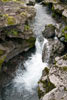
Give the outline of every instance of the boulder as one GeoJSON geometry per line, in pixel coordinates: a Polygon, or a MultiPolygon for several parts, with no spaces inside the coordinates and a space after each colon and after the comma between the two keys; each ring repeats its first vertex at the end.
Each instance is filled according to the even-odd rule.
{"type": "Polygon", "coordinates": [[[55,26],[51,24],[48,25],[47,26],[46,24],[45,29],[42,33],[45,38],[51,38],[55,37],[55,26]]]}
{"type": "Polygon", "coordinates": [[[39,96],[40,100],[62,100],[62,98],[65,100],[67,100],[67,54],[64,55],[60,57],[56,57],[55,60],[55,64],[50,67],[49,70],[49,74],[46,74],[45,68],[44,70],[41,78],[39,82],[38,91],[38,93],[40,97],[39,96]],[[48,90],[50,91],[47,91],[48,90]]]}
{"type": "Polygon", "coordinates": [[[63,24],[59,25],[62,27],[56,28],[55,33],[56,35],[60,40],[61,41],[64,43],[67,43],[67,26],[65,25],[61,25],[63,24]]]}
{"type": "Polygon", "coordinates": [[[44,62],[48,60],[50,64],[51,63],[54,62],[54,58],[59,55],[61,55],[64,50],[64,46],[65,48],[64,44],[57,39],[53,39],[55,40],[49,40],[48,45],[47,44],[45,45],[44,46],[42,54],[42,61],[44,62]]]}

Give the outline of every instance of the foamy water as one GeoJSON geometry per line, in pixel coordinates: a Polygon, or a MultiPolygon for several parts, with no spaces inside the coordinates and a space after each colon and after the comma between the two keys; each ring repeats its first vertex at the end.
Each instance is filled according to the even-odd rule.
{"type": "Polygon", "coordinates": [[[42,62],[42,53],[44,45],[47,46],[47,55],[48,53],[47,57],[48,55],[47,59],[48,58],[47,60],[49,60],[49,55],[50,55],[48,42],[47,39],[43,38],[42,33],[42,32],[44,29],[46,24],[54,24],[54,22],[50,15],[49,16],[46,12],[46,7],[45,9],[41,6],[43,5],[36,4],[35,6],[36,10],[37,14],[36,12],[35,22],[33,24],[33,29],[34,33],[36,36],[36,42],[35,47],[36,45],[36,50],[35,54],[32,54],[31,57],[29,57],[27,61],[24,62],[24,67],[25,65],[26,70],[23,74],[22,70],[19,74],[17,70],[16,72],[16,76],[14,80],[13,80],[15,84],[15,87],[17,87],[19,91],[21,88],[21,91],[23,86],[26,90],[31,91],[37,87],[38,83],[39,80],[42,74],[42,70],[46,67],[47,67],[48,64],[47,63],[49,61],[45,61],[47,62],[45,63],[42,62]]]}
{"type": "Polygon", "coordinates": [[[39,80],[42,74],[42,70],[46,67],[47,67],[47,63],[43,63],[42,60],[42,51],[43,45],[47,43],[48,41],[45,39],[44,39],[42,47],[40,44],[37,39],[36,44],[36,48],[37,46],[36,51],[34,55],[32,53],[31,57],[29,57],[27,61],[25,61],[24,65],[26,69],[26,71],[22,74],[20,73],[19,75],[17,72],[17,75],[14,80],[15,84],[15,85],[18,89],[18,91],[20,87],[22,89],[23,86],[25,86],[23,87],[29,91],[33,91],[32,90],[37,87],[38,84],[37,83],[39,80]]]}

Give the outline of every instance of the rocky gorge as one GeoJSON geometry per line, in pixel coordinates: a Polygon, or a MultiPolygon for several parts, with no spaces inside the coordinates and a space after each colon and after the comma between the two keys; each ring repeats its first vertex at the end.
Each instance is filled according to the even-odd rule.
{"type": "Polygon", "coordinates": [[[67,100],[67,1],[65,0],[17,0],[1,0],[0,3],[0,99],[3,100],[51,100],[67,100]],[[36,2],[38,3],[40,4],[36,4],[36,2]]]}
{"type": "MultiPolygon", "coordinates": [[[[55,0],[43,0],[42,3],[43,4],[48,6],[52,11],[52,15],[55,19],[55,21],[56,19],[58,23],[59,22],[58,24],[54,25],[50,24],[45,26],[45,30],[43,32],[43,36],[48,39],[50,48],[51,48],[50,51],[51,51],[50,54],[50,58],[48,67],[44,67],[46,68],[43,70],[42,76],[38,84],[39,84],[38,91],[39,96],[40,100],[67,100],[67,85],[66,87],[67,81],[66,77],[67,75],[67,38],[66,40],[67,36],[67,12],[66,14],[67,10],[67,1],[61,0],[63,1],[55,0]],[[58,21],[58,18],[62,20],[60,20],[58,21]]],[[[46,50],[48,49],[44,46],[43,53],[42,52],[42,57],[43,63],[46,59],[47,55],[46,50]]]]}

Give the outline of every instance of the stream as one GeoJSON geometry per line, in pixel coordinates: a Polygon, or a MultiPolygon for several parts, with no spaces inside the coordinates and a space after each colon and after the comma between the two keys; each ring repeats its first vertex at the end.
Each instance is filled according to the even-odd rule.
{"type": "Polygon", "coordinates": [[[3,90],[0,100],[39,100],[38,97],[37,90],[38,82],[42,74],[42,70],[46,67],[48,66],[49,57],[50,55],[49,44],[47,39],[43,38],[42,33],[42,32],[44,29],[46,24],[55,24],[55,23],[50,14],[47,10],[47,8],[42,6],[43,5],[37,4],[34,6],[36,10],[36,16],[31,26],[33,28],[34,34],[36,38],[35,48],[36,47],[35,53],[32,53],[30,57],[28,57],[28,58],[23,64],[26,70],[22,70],[21,65],[20,67],[20,63],[18,69],[16,69],[16,76],[15,74],[13,81],[12,79],[10,83],[8,83],[8,84],[3,90]],[[43,47],[47,42],[47,50],[48,54],[47,57],[48,55],[47,59],[48,58],[46,62],[43,63],[42,60],[42,53],[43,47]]]}

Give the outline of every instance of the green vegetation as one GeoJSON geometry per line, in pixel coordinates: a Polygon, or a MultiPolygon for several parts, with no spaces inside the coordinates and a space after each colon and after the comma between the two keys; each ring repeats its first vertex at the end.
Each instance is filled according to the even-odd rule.
{"type": "Polygon", "coordinates": [[[64,54],[63,60],[67,60],[67,53],[65,56],[64,54]]]}
{"type": "Polygon", "coordinates": [[[57,87],[54,85],[54,84],[47,80],[46,80],[44,81],[43,82],[43,88],[45,88],[45,92],[47,93],[53,89],[57,87]]]}
{"type": "Polygon", "coordinates": [[[7,16],[7,24],[10,25],[14,25],[16,22],[15,18],[12,16],[7,16]]]}
{"type": "Polygon", "coordinates": [[[55,30],[55,26],[53,24],[49,24],[44,27],[48,27],[52,29],[53,30],[55,30]]]}
{"type": "Polygon", "coordinates": [[[0,49],[0,56],[2,56],[5,52],[5,51],[0,49]]]}
{"type": "Polygon", "coordinates": [[[65,42],[67,42],[67,26],[65,26],[62,30],[62,34],[65,38],[65,42]]]}
{"type": "Polygon", "coordinates": [[[32,48],[34,45],[36,40],[35,37],[31,37],[27,40],[26,41],[30,44],[30,48],[32,48]]]}
{"type": "Polygon", "coordinates": [[[0,14],[0,18],[4,17],[2,16],[4,15],[0,14]]]}
{"type": "Polygon", "coordinates": [[[29,25],[25,25],[24,28],[25,32],[26,31],[30,30],[30,26],[29,25]]]}
{"type": "Polygon", "coordinates": [[[40,89],[38,86],[38,96],[40,99],[43,95],[44,97],[44,92],[41,90],[40,89]]]}
{"type": "Polygon", "coordinates": [[[65,87],[64,86],[64,91],[67,91],[67,88],[65,87]]]}
{"type": "Polygon", "coordinates": [[[8,30],[5,31],[6,34],[11,35],[18,36],[19,33],[17,29],[11,29],[10,31],[8,30]]]}
{"type": "Polygon", "coordinates": [[[27,13],[25,12],[21,12],[20,15],[23,16],[27,16],[27,13]]]}
{"type": "Polygon", "coordinates": [[[67,66],[65,66],[61,68],[61,70],[66,71],[67,71],[67,66]]]}
{"type": "Polygon", "coordinates": [[[0,69],[1,71],[1,67],[6,57],[5,55],[4,57],[0,58],[0,69]]]}
{"type": "Polygon", "coordinates": [[[48,67],[45,67],[44,72],[46,72],[47,76],[49,74],[49,70],[48,67]]]}
{"type": "Polygon", "coordinates": [[[4,2],[15,1],[15,2],[18,1],[22,1],[20,0],[0,0],[4,2]]]}
{"type": "Polygon", "coordinates": [[[6,2],[10,1],[12,0],[3,0],[1,1],[6,2]]]}
{"type": "Polygon", "coordinates": [[[56,18],[57,16],[55,12],[53,12],[52,15],[53,18],[56,18]]]}

